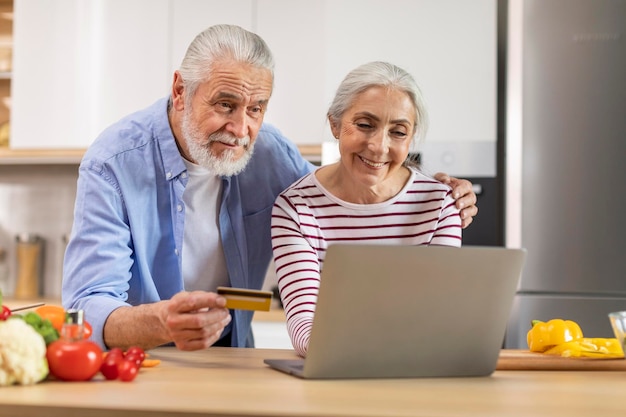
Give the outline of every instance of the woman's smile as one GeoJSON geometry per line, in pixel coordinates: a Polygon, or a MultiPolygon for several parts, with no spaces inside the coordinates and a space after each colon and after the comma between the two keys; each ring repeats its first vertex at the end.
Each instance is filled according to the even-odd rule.
{"type": "Polygon", "coordinates": [[[366,165],[371,168],[378,169],[383,168],[386,164],[387,166],[387,162],[378,162],[370,160],[359,155],[357,155],[360,160],[366,165]]]}

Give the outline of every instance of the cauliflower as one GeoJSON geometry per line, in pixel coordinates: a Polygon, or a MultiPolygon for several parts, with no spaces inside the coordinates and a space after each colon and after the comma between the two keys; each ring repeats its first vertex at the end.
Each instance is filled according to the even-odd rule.
{"type": "Polygon", "coordinates": [[[46,377],[48,373],[48,365],[46,359],[46,345],[43,337],[39,334],[28,324],[18,318],[12,318],[5,321],[0,321],[0,386],[16,384],[28,385],[37,383],[46,377]]]}

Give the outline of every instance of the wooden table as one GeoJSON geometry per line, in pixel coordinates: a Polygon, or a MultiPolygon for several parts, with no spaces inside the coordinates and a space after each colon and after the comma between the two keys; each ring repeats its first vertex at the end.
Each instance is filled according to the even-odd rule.
{"type": "Polygon", "coordinates": [[[318,416],[322,417],[360,416],[425,416],[438,417],[461,416],[524,416],[560,416],[577,417],[626,415],[626,372],[566,371],[497,371],[490,377],[467,378],[304,381],[268,368],[263,363],[264,358],[291,358],[296,356],[289,350],[218,348],[195,352],[182,352],[172,348],[160,348],[150,352],[152,358],[162,359],[162,363],[154,368],[142,369],[136,380],[129,383],[106,381],[99,377],[90,382],[76,383],[47,381],[31,386],[0,387],[0,416],[91,417],[130,416],[134,417],[195,416],[318,416]]]}

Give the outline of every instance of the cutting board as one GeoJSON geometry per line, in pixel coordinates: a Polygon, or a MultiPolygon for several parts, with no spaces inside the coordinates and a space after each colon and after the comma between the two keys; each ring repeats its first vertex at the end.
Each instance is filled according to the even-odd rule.
{"type": "Polygon", "coordinates": [[[622,358],[614,359],[578,358],[569,358],[532,352],[527,350],[505,349],[500,352],[496,370],[541,370],[545,371],[549,370],[560,371],[626,371],[626,359],[622,358]]]}

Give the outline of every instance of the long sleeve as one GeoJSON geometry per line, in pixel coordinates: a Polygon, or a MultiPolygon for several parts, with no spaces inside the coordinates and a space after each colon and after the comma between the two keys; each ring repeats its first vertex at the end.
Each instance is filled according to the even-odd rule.
{"type": "Polygon", "coordinates": [[[320,282],[320,263],[316,249],[311,246],[302,233],[295,208],[287,198],[279,197],[273,209],[272,216],[272,243],[279,289],[287,318],[287,329],[295,350],[301,357],[306,355],[320,282]]]}

